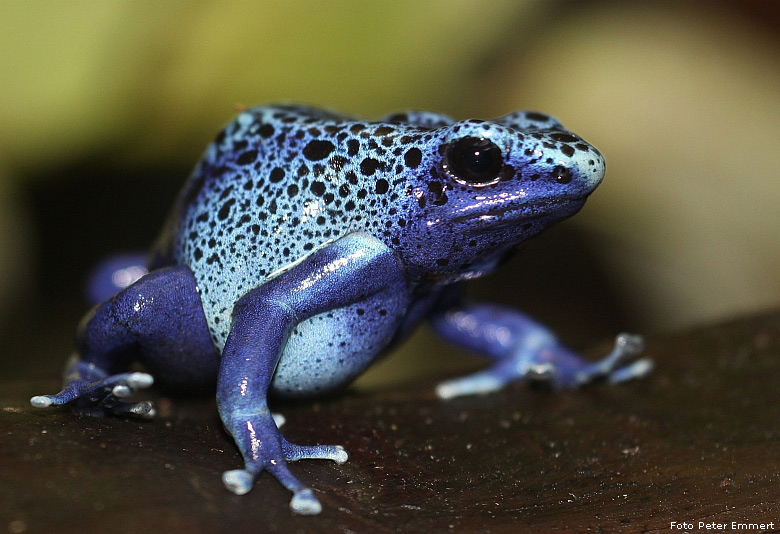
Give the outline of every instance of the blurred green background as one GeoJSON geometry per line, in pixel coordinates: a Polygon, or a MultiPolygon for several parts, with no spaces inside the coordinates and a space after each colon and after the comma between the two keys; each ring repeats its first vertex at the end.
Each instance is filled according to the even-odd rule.
{"type": "MultiPolygon", "coordinates": [[[[554,327],[573,347],[584,348],[626,329],[652,334],[775,306],[780,302],[780,3],[753,1],[660,2],[459,0],[284,2],[67,1],[0,0],[0,342],[0,376],[56,375],[71,346],[75,326],[86,305],[82,297],[83,277],[99,258],[113,252],[145,248],[156,235],[175,194],[206,144],[240,107],[282,100],[308,103],[370,118],[409,108],[444,112],[459,118],[492,118],[521,108],[550,113],[599,148],[608,160],[607,178],[578,216],[550,230],[523,250],[499,273],[474,285],[472,295],[518,305],[554,327]]],[[[453,351],[422,332],[361,384],[406,379],[419,362],[428,371],[452,363],[453,351]]]]}

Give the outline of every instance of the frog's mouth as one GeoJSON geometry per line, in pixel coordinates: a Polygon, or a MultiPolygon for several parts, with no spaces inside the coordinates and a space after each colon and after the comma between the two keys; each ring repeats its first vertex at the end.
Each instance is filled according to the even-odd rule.
{"type": "Polygon", "coordinates": [[[499,229],[531,223],[540,219],[548,219],[552,223],[569,217],[577,213],[585,203],[586,198],[573,198],[564,200],[558,199],[514,206],[510,205],[492,208],[481,212],[458,216],[452,219],[454,223],[471,225],[480,231],[484,231],[486,227],[490,229],[499,229]]]}

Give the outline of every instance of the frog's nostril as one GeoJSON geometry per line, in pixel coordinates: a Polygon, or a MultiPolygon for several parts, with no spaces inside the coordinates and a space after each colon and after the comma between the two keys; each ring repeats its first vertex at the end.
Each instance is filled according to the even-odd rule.
{"type": "Polygon", "coordinates": [[[563,166],[556,166],[551,173],[556,182],[562,184],[567,184],[571,182],[572,177],[572,173],[570,169],[563,166]]]}

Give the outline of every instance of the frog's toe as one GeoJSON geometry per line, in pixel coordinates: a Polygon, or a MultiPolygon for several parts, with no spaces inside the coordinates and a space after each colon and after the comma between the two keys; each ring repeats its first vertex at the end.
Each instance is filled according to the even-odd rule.
{"type": "Polygon", "coordinates": [[[249,492],[253,486],[255,477],[249,471],[242,469],[238,469],[224,472],[222,476],[223,483],[228,490],[237,495],[243,495],[249,492]]]}
{"type": "Polygon", "coordinates": [[[640,335],[625,333],[621,333],[616,336],[615,343],[616,348],[619,348],[622,354],[626,356],[629,356],[638,354],[644,350],[645,346],[644,338],[640,335]]]}
{"type": "Polygon", "coordinates": [[[436,395],[441,399],[448,399],[460,396],[482,394],[493,392],[502,389],[506,382],[488,370],[486,370],[463,377],[442,382],[437,385],[435,389],[436,395]]]}
{"type": "Polygon", "coordinates": [[[129,374],[125,380],[126,385],[130,388],[135,390],[148,388],[152,386],[154,382],[153,376],[147,373],[139,372],[134,372],[129,374]]]}
{"type": "Polygon", "coordinates": [[[342,464],[346,462],[349,457],[344,447],[337,445],[325,445],[303,446],[284,441],[283,446],[283,450],[285,455],[285,459],[289,461],[296,461],[304,459],[320,459],[331,460],[338,464],[342,464]]]}
{"type": "Polygon", "coordinates": [[[127,415],[148,419],[152,418],[157,414],[152,402],[148,401],[143,401],[137,403],[115,402],[110,408],[111,413],[115,415],[127,415]]]}
{"type": "Polygon", "coordinates": [[[654,362],[648,358],[643,358],[626,366],[615,370],[609,374],[608,379],[609,383],[616,384],[630,380],[639,379],[644,377],[651,373],[654,367],[654,362]]]}
{"type": "Polygon", "coordinates": [[[110,377],[106,380],[114,379],[106,385],[116,382],[111,391],[112,395],[119,398],[125,398],[130,396],[140,389],[145,389],[150,387],[154,382],[153,377],[147,373],[135,372],[124,377],[118,374],[116,378],[110,377]]]}
{"type": "Polygon", "coordinates": [[[303,515],[317,515],[321,512],[322,507],[318,499],[314,495],[311,489],[305,488],[296,492],[293,496],[290,502],[291,511],[296,514],[303,515]]]}
{"type": "Polygon", "coordinates": [[[44,395],[33,396],[30,400],[31,406],[38,408],[44,408],[52,406],[57,404],[52,396],[44,395]]]}
{"type": "Polygon", "coordinates": [[[286,419],[284,415],[280,413],[272,413],[272,417],[278,429],[285,424],[286,420],[286,419]]]}

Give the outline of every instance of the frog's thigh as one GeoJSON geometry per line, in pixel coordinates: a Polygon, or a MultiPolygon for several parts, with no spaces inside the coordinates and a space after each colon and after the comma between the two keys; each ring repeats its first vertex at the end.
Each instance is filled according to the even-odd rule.
{"type": "Polygon", "coordinates": [[[170,384],[181,386],[196,386],[214,384],[220,359],[212,344],[193,274],[187,266],[173,266],[153,271],[96,308],[83,321],[77,338],[80,360],[87,364],[93,364],[108,373],[115,372],[127,364],[128,357],[135,352],[152,374],[170,384]]]}

